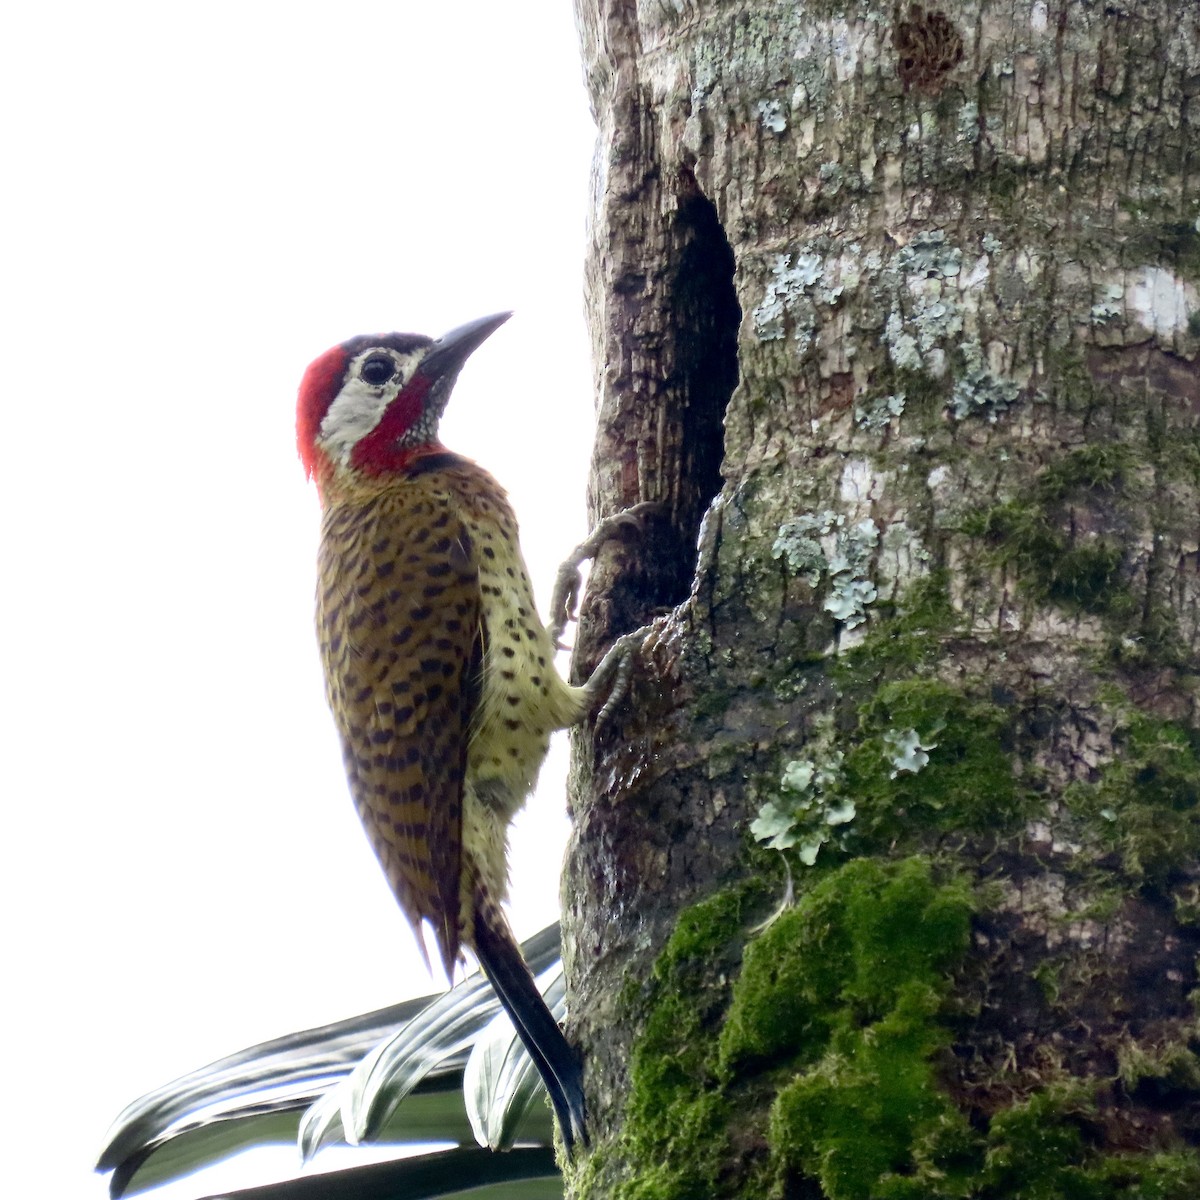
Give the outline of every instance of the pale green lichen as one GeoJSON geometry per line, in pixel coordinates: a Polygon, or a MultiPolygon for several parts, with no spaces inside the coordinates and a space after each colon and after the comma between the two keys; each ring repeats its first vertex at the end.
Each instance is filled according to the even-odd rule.
{"type": "MultiPolygon", "coordinates": [[[[817,307],[835,305],[846,288],[858,286],[859,274],[857,259],[861,249],[855,244],[844,245],[833,260],[827,260],[828,245],[804,242],[792,251],[774,256],[764,297],[753,313],[755,331],[761,341],[781,340],[784,336],[786,324],[790,321],[793,338],[802,354],[811,346],[818,323],[817,307]]],[[[830,186],[835,182],[831,177],[826,186],[830,186]]]]}
{"type": "Polygon", "coordinates": [[[858,579],[846,574],[840,574],[832,577],[830,594],[823,603],[822,607],[847,628],[852,630],[866,621],[866,608],[878,598],[877,588],[870,581],[858,579]]]}
{"type": "Polygon", "coordinates": [[[853,629],[866,622],[866,608],[878,598],[878,588],[868,577],[880,539],[879,528],[870,517],[847,527],[845,515],[824,509],[819,513],[803,514],[781,525],[771,551],[774,558],[785,560],[789,568],[815,589],[824,575],[828,581],[828,591],[821,606],[847,629],[853,629]]]}
{"type": "Polygon", "coordinates": [[[800,861],[808,867],[814,864],[822,846],[832,841],[844,842],[845,828],[856,816],[854,800],[839,794],[843,754],[833,746],[834,734],[832,717],[827,716],[815,723],[813,737],[807,747],[811,757],[789,761],[784,767],[780,781],[780,796],[764,804],[749,828],[756,839],[777,850],[797,849],[800,861]]]}
{"type": "Polygon", "coordinates": [[[873,433],[881,433],[889,427],[893,419],[903,415],[907,395],[902,391],[896,393],[884,395],[856,405],[854,415],[855,421],[861,428],[873,433]]]}
{"type": "Polygon", "coordinates": [[[1095,325],[1105,324],[1121,319],[1124,314],[1124,306],[1123,302],[1124,290],[1120,285],[1113,284],[1102,289],[1102,297],[1090,310],[1091,323],[1095,325]]]}
{"type": "Polygon", "coordinates": [[[830,579],[830,593],[821,606],[847,628],[854,628],[866,621],[866,607],[876,599],[878,594],[875,585],[865,578],[879,540],[879,531],[873,520],[868,518],[845,530],[839,531],[833,554],[829,556],[827,568],[830,579]]]}
{"type": "Polygon", "coordinates": [[[828,564],[820,539],[828,535],[845,519],[830,509],[817,513],[803,514],[785,523],[780,527],[772,549],[772,558],[785,560],[789,568],[812,587],[816,587],[828,564]]]}
{"type": "Polygon", "coordinates": [[[929,764],[929,751],[936,749],[937,743],[931,740],[940,730],[941,726],[935,725],[930,734],[920,736],[915,729],[889,730],[883,734],[883,740],[888,750],[888,758],[893,768],[889,778],[895,779],[902,772],[916,774],[929,764]]]}
{"type": "Polygon", "coordinates": [[[955,419],[962,420],[972,416],[983,416],[992,424],[1019,398],[1020,386],[1014,379],[995,375],[986,364],[983,349],[977,341],[967,341],[961,348],[961,354],[966,366],[957,378],[947,407],[955,419]]]}
{"type": "Polygon", "coordinates": [[[756,107],[761,125],[772,133],[781,134],[787,129],[787,123],[782,104],[777,100],[766,100],[758,102],[756,107]]]}
{"type": "Polygon", "coordinates": [[[821,847],[839,835],[840,829],[855,818],[856,808],[853,801],[836,795],[835,790],[840,779],[841,754],[836,752],[822,764],[811,760],[793,760],[786,765],[780,786],[787,795],[764,805],[750,827],[752,834],[769,848],[779,850],[796,848],[801,862],[809,867],[815,863],[821,847]]]}
{"type": "Polygon", "coordinates": [[[907,245],[901,247],[896,257],[896,265],[904,274],[927,278],[940,277],[952,278],[961,274],[962,252],[958,247],[948,244],[945,233],[939,230],[918,232],[907,245]]]}

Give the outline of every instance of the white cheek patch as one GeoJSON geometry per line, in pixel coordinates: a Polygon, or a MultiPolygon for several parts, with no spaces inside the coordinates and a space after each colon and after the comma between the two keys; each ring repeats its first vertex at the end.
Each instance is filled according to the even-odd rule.
{"type": "Polygon", "coordinates": [[[319,429],[316,442],[330,458],[344,466],[348,466],[354,447],[377,426],[388,408],[412,376],[423,354],[403,354],[387,348],[371,347],[357,355],[351,362],[345,383],[325,414],[319,429]],[[383,351],[397,364],[398,374],[383,384],[374,386],[360,377],[360,369],[365,358],[383,351]]]}

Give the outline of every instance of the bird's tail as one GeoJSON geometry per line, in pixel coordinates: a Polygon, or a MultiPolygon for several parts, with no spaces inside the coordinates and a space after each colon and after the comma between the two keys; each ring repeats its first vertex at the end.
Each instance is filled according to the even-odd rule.
{"type": "Polygon", "coordinates": [[[581,1068],[578,1059],[537,989],[532,975],[499,907],[487,898],[477,898],[474,914],[474,950],[501,1003],[542,1078],[559,1122],[568,1159],[572,1158],[576,1141],[588,1146],[581,1068]]]}

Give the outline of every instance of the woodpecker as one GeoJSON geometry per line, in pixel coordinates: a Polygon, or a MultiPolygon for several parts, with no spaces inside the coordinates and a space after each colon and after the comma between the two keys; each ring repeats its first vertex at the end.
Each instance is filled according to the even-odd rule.
{"type": "Polygon", "coordinates": [[[577,1141],[587,1142],[580,1064],[538,992],[500,905],[507,894],[507,827],[534,785],[553,731],[580,722],[613,673],[609,658],[581,688],[564,683],[554,667],[555,642],[539,620],[511,506],[493,475],[439,442],[438,423],[464,361],[512,314],[500,313],[461,326],[437,340],[405,332],[354,337],[321,355],[306,370],[298,396],[297,439],[302,464],[319,489],[323,512],[318,565],[317,628],[329,703],[338,729],[351,796],[396,899],[421,941],[422,923],[429,925],[448,976],[468,948],[476,955],[547,1087],[569,1157],[577,1141]]]}

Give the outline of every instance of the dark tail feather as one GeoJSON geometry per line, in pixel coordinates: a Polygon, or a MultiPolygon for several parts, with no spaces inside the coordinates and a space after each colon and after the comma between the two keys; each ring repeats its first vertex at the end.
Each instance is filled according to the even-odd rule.
{"type": "Polygon", "coordinates": [[[545,1085],[558,1119],[568,1160],[572,1158],[576,1140],[588,1146],[581,1068],[577,1058],[540,994],[503,916],[494,905],[484,901],[476,905],[474,928],[474,949],[481,964],[545,1085]]]}

